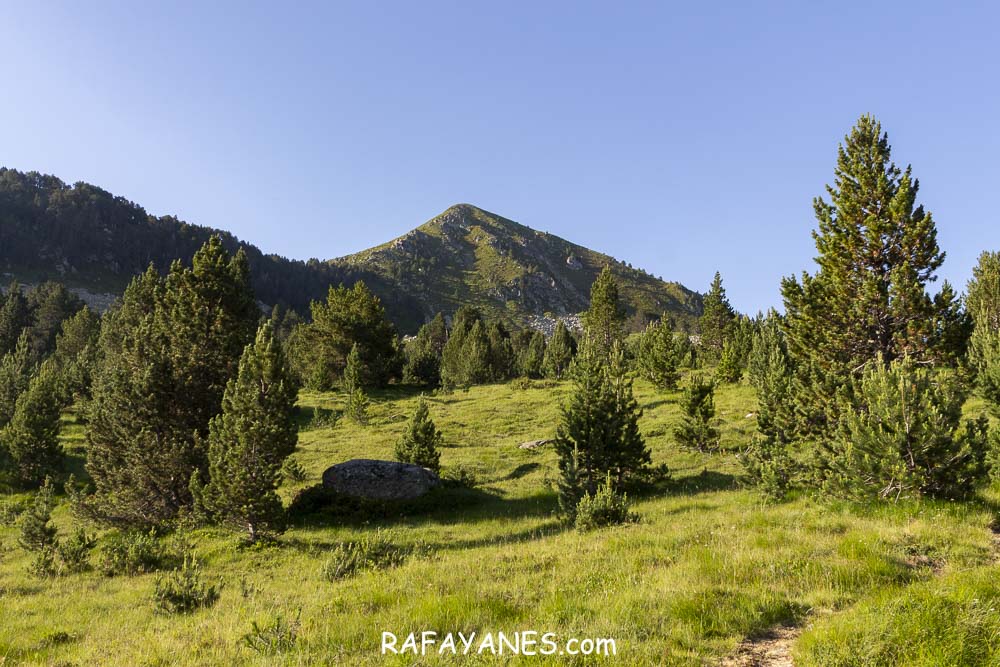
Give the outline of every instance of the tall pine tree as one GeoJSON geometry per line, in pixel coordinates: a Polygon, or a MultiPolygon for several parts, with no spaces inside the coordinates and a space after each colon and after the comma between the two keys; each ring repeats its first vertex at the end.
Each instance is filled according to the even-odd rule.
{"type": "Polygon", "coordinates": [[[271,325],[267,323],[258,330],[255,342],[244,349],[236,378],[229,381],[224,394],[221,413],[211,421],[208,438],[209,482],[202,495],[205,508],[218,519],[247,531],[249,541],[254,543],[263,533],[281,531],[283,508],[276,491],[283,462],[295,449],[298,431],[292,416],[298,391],[271,325]]]}
{"type": "Polygon", "coordinates": [[[590,306],[584,317],[585,331],[585,342],[600,356],[608,356],[614,344],[624,339],[624,326],[626,315],[625,305],[620,295],[618,283],[607,264],[592,284],[590,296],[590,306]]]}
{"type": "Polygon", "coordinates": [[[577,350],[576,341],[570,333],[564,323],[560,320],[556,325],[553,335],[547,343],[543,360],[543,372],[546,377],[556,379],[562,379],[569,369],[577,350]]]}
{"type": "Polygon", "coordinates": [[[719,360],[723,352],[724,346],[736,318],[736,314],[729,302],[722,281],[721,274],[716,271],[709,291],[705,296],[703,302],[703,313],[699,321],[700,335],[700,345],[706,359],[714,362],[719,360]]]}

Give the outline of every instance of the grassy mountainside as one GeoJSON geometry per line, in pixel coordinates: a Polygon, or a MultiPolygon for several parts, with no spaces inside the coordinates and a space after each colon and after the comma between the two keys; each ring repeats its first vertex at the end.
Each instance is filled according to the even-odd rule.
{"type": "Polygon", "coordinates": [[[651,318],[667,313],[680,324],[692,327],[701,311],[701,296],[677,283],[664,281],[599,252],[578,245],[557,236],[538,231],[468,204],[457,205],[403,236],[376,247],[333,261],[337,266],[349,266],[377,273],[395,282],[399,289],[421,301],[428,317],[439,311],[452,312],[461,304],[474,304],[496,317],[523,324],[532,314],[572,315],[588,309],[590,285],[604,266],[609,265],[617,278],[630,311],[651,318]]]}
{"type": "MultiPolygon", "coordinates": [[[[447,476],[461,469],[476,479],[474,488],[448,487],[405,513],[344,519],[321,513],[298,517],[278,545],[241,549],[233,535],[208,527],[161,538],[167,543],[189,541],[202,563],[206,581],[225,584],[213,607],[177,616],[156,613],[152,599],[158,573],[108,577],[94,571],[45,580],[27,574],[30,557],[17,547],[18,529],[0,515],[0,664],[195,665],[305,665],[508,664],[509,658],[478,656],[383,657],[379,651],[381,632],[488,632],[528,630],[557,633],[559,638],[615,638],[617,658],[603,661],[557,656],[526,658],[524,664],[706,665],[741,652],[780,626],[806,630],[786,647],[800,666],[997,664],[1000,592],[994,540],[995,491],[972,503],[912,502],[866,506],[803,495],[780,504],[766,504],[754,490],[741,488],[735,455],[755,430],[753,390],[746,385],[722,385],[716,397],[724,451],[710,455],[680,450],[670,434],[680,415],[679,392],[662,392],[638,381],[637,398],[645,412],[639,425],[652,450],[654,464],[667,463],[673,479],[633,499],[641,522],[582,534],[563,528],[554,516],[556,459],[550,445],[533,451],[518,449],[519,442],[552,436],[569,384],[536,383],[526,390],[498,384],[427,398],[433,418],[446,437],[440,460],[447,476]],[[371,537],[376,529],[409,554],[400,565],[328,581],[322,571],[339,544],[371,537]],[[296,642],[280,655],[260,655],[242,642],[255,623],[265,629],[278,617],[298,624],[296,642]]],[[[373,394],[371,425],[312,423],[313,410],[342,409],[342,394],[302,393],[302,430],[297,458],[309,477],[280,490],[286,501],[303,488],[317,483],[325,467],[354,457],[389,458],[417,399],[417,391],[399,387],[373,394]]],[[[81,426],[69,423],[62,436],[78,476],[83,476],[81,426]]],[[[54,517],[64,538],[73,521],[63,499],[54,517]]],[[[965,408],[970,415],[984,408],[974,401],[965,408]]],[[[770,664],[742,660],[722,665],[770,664]]],[[[98,552],[110,537],[101,530],[98,552]]]]}
{"type": "Polygon", "coordinates": [[[324,298],[329,286],[363,280],[381,297],[391,318],[404,333],[413,332],[437,312],[453,313],[462,304],[476,304],[492,315],[520,325],[547,312],[566,316],[587,309],[590,284],[604,265],[609,263],[620,281],[631,311],[658,318],[665,311],[690,329],[701,308],[701,296],[676,283],[664,282],[607,256],[465,204],[453,208],[402,237],[372,249],[332,261],[297,261],[266,253],[224,231],[186,223],[171,216],[154,217],[137,204],[86,183],[70,185],[53,176],[0,168],[0,283],[14,279],[29,283],[52,279],[85,291],[82,296],[119,294],[133,276],[144,271],[151,262],[164,272],[176,257],[187,262],[211,234],[219,234],[231,252],[242,246],[249,257],[256,295],[263,304],[283,303],[306,315],[311,300],[324,298]]]}

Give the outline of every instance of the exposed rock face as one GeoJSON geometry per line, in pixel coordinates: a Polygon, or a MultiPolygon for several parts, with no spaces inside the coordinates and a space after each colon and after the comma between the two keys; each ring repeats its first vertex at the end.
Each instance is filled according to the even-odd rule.
{"type": "Polygon", "coordinates": [[[440,485],[440,479],[434,472],[416,465],[390,461],[363,459],[355,459],[329,467],[322,475],[323,487],[345,495],[363,499],[389,501],[416,499],[440,485]]]}

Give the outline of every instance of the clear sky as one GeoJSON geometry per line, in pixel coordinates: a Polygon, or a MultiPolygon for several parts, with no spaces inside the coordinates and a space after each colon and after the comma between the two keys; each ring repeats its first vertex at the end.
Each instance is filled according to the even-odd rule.
{"type": "Polygon", "coordinates": [[[996,211],[1000,147],[1000,11],[995,3],[849,2],[827,3],[445,2],[230,3],[94,3],[4,2],[0,24],[3,70],[0,110],[0,165],[55,174],[68,182],[87,181],[140,203],[150,212],[229,230],[266,250],[298,258],[340,256],[393,238],[458,202],[468,202],[609,254],[703,292],[718,268],[736,308],[751,312],[780,303],[779,277],[812,268],[812,200],[831,181],[837,144],[861,113],[874,113],[888,130],[897,163],[911,163],[922,187],[920,200],[933,212],[947,259],[942,275],[963,288],[981,249],[1000,249],[1000,216],[996,211]]]}

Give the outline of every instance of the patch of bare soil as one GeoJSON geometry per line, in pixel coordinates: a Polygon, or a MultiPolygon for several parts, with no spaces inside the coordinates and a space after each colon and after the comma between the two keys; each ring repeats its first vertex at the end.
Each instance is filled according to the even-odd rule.
{"type": "Polygon", "coordinates": [[[722,660],[719,667],[792,667],[791,648],[794,641],[801,632],[801,628],[790,626],[779,626],[758,637],[745,639],[733,654],[722,660]]]}

